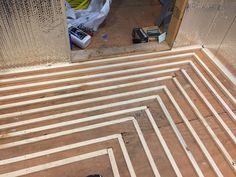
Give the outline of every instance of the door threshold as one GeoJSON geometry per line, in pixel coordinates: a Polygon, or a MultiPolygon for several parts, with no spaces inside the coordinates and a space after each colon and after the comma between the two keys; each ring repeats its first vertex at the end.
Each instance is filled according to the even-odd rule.
{"type": "Polygon", "coordinates": [[[170,48],[166,42],[165,41],[160,44],[155,42],[144,43],[131,45],[129,46],[116,47],[104,48],[91,49],[79,50],[75,50],[71,52],[72,63],[79,62],[94,60],[104,58],[119,56],[126,55],[134,54],[138,53],[151,52],[157,52],[161,51],[170,50],[170,48]]]}

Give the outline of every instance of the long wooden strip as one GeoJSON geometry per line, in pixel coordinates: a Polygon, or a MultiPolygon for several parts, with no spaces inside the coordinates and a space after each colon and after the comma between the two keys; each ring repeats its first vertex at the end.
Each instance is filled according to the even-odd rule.
{"type": "Polygon", "coordinates": [[[65,151],[70,150],[84,146],[93,145],[91,144],[99,143],[115,139],[119,139],[117,138],[120,137],[120,134],[113,134],[115,135],[111,135],[99,138],[89,140],[63,146],[51,149],[46,150],[33,153],[24,155],[11,158],[7,159],[1,159],[0,164],[1,165],[5,165],[22,161],[44,156],[49,155],[56,153],[59,153],[65,151]]]}
{"type": "MultiPolygon", "coordinates": [[[[193,56],[194,53],[188,53],[186,54],[182,54],[170,56],[168,56],[157,58],[152,58],[147,60],[129,61],[130,62],[119,63],[101,66],[97,66],[83,69],[66,71],[60,72],[59,74],[53,73],[49,73],[36,76],[26,76],[18,78],[11,78],[2,80],[1,83],[5,83],[15,81],[22,81],[30,79],[36,79],[46,77],[55,76],[53,77],[69,74],[71,74],[76,73],[74,74],[82,73],[86,71],[92,71],[108,69],[125,66],[130,66],[138,64],[146,64],[152,62],[167,60],[169,60],[173,58],[176,59],[182,58],[189,57],[193,56]]],[[[172,65],[172,63],[168,63],[159,65],[161,67],[173,66],[172,65]]],[[[101,74],[96,74],[96,77],[100,77],[105,76],[108,74],[106,73],[99,73],[101,74]]],[[[82,76],[79,78],[89,79],[87,78],[92,78],[93,75],[89,75],[87,76],[82,76]]],[[[116,72],[120,73],[124,73],[121,71],[117,71],[113,72],[110,73],[114,74],[116,72]]]]}
{"type": "MultiPolygon", "coordinates": [[[[10,90],[21,89],[30,87],[43,86],[50,84],[54,84],[64,82],[75,81],[85,79],[99,78],[102,77],[114,75],[121,74],[138,71],[143,70],[151,69],[155,68],[159,68],[172,66],[184,64],[188,63],[188,61],[177,61],[179,62],[174,62],[156,65],[157,66],[151,65],[153,66],[139,67],[133,68],[124,70],[124,69],[116,71],[107,72],[95,74],[82,76],[78,76],[66,78],[59,79],[47,81],[38,82],[34,83],[24,83],[23,81],[21,85],[8,86],[4,86],[0,88],[0,91],[6,91],[10,90]]],[[[141,60],[141,62],[135,62],[137,63],[132,62],[132,66],[134,64],[144,64],[149,63],[145,60],[141,60]]],[[[160,61],[157,59],[153,59],[153,61],[160,61]]],[[[147,60],[150,62],[152,61],[147,60]]],[[[127,62],[126,65],[128,65],[127,62]]]]}
{"type": "Polygon", "coordinates": [[[201,50],[210,60],[213,64],[215,64],[226,77],[227,78],[235,85],[236,85],[236,79],[234,75],[222,64],[218,58],[214,55],[213,54],[210,50],[206,48],[202,48],[201,50]]]}
{"type": "Polygon", "coordinates": [[[67,116],[71,116],[83,113],[95,111],[99,110],[106,109],[118,106],[126,105],[139,102],[155,99],[156,97],[156,95],[152,96],[144,97],[141,98],[128,100],[129,101],[124,101],[120,102],[112,103],[108,105],[103,105],[95,107],[82,109],[80,110],[76,110],[74,111],[57,114],[47,116],[43,117],[41,117],[33,119],[20,121],[7,124],[1,125],[0,124],[0,129],[12,128],[13,127],[25,125],[34,123],[38,123],[38,122],[50,120],[57,119],[67,116]]]}
{"type": "MultiPolygon", "coordinates": [[[[198,75],[208,88],[210,92],[212,92],[214,97],[216,97],[219,103],[223,105],[223,106],[231,117],[232,118],[236,121],[236,116],[225,102],[222,98],[217,92],[214,88],[207,80],[203,75],[194,64],[193,66],[191,62],[191,65],[194,69],[198,75]]],[[[221,87],[221,86],[220,87],[233,102],[235,105],[236,103],[236,99],[229,93],[225,87],[221,87]]],[[[222,85],[219,83],[221,82],[217,82],[218,84],[216,85],[222,85]]]]}
{"type": "Polygon", "coordinates": [[[114,120],[101,123],[91,125],[74,129],[72,129],[55,133],[37,137],[26,139],[20,141],[3,144],[0,147],[0,149],[4,149],[21,145],[37,142],[54,138],[58,137],[72,134],[94,129],[104,127],[113,125],[123,123],[130,121],[132,121],[137,132],[140,140],[141,142],[148,159],[154,174],[156,177],[160,177],[159,171],[158,170],[156,166],[150,151],[144,138],[141,130],[134,117],[128,117],[122,119],[114,120]]]}
{"type": "Polygon", "coordinates": [[[31,159],[44,156],[49,155],[56,153],[64,152],[65,151],[70,150],[84,146],[92,145],[93,144],[100,143],[111,140],[116,139],[118,142],[121,148],[123,155],[131,177],[136,177],[136,175],[132,164],[127,150],[123,139],[121,135],[122,134],[113,134],[115,135],[111,135],[99,138],[89,140],[72,144],[55,148],[37,152],[20,156],[11,158],[9,159],[5,159],[0,161],[0,165],[5,165],[31,159]]]}
{"type": "MultiPolygon", "coordinates": [[[[71,84],[67,86],[51,88],[49,89],[45,89],[33,91],[28,92],[28,91],[21,93],[15,93],[8,95],[2,96],[1,95],[0,100],[4,100],[9,99],[18,98],[26,96],[30,96],[40,94],[48,93],[50,92],[63,91],[67,90],[81,87],[85,85],[92,86],[100,84],[110,83],[113,82],[122,81],[130,79],[142,78],[148,76],[170,73],[175,72],[180,70],[180,68],[171,68],[173,69],[168,69],[157,71],[155,71],[132,75],[127,76],[117,77],[109,79],[98,80],[96,81],[88,82],[77,84],[71,84]]],[[[73,78],[69,78],[68,81],[72,81],[74,80],[73,78]]],[[[76,81],[81,79],[76,78],[76,81]]],[[[10,89],[6,90],[9,91],[10,89]]]]}
{"type": "Polygon", "coordinates": [[[181,145],[186,154],[189,159],[191,163],[194,168],[194,169],[199,177],[204,177],[204,175],[201,170],[193,155],[188,147],[188,146],[185,141],[177,127],[170,114],[162,100],[158,95],[157,100],[163,111],[167,119],[173,130],[181,145]]]}
{"type": "Polygon", "coordinates": [[[113,173],[114,177],[120,177],[120,176],[117,164],[115,158],[113,151],[110,147],[109,149],[107,149],[108,154],[110,161],[113,173]]]}
{"type": "Polygon", "coordinates": [[[169,148],[168,147],[168,146],[165,141],[157,125],[156,124],[156,123],[149,109],[146,109],[145,111],[149,119],[149,120],[151,123],[156,135],[158,138],[162,146],[164,151],[172,166],[173,170],[174,170],[177,177],[182,177],[182,175],[178,167],[174,158],[171,153],[169,148]]]}
{"type": "MultiPolygon", "coordinates": [[[[177,86],[181,92],[184,96],[187,101],[191,106],[193,110],[200,120],[216,144],[218,148],[223,154],[224,157],[227,161],[232,169],[236,172],[235,160],[234,160],[225,148],[224,146],[218,138],[210,126],[200,112],[193,102],[184,89],[176,78],[174,78],[174,80],[177,86]]],[[[236,137],[231,137],[231,136],[229,137],[233,139],[236,137]]]]}
{"type": "Polygon", "coordinates": [[[187,73],[186,71],[182,70],[183,73],[186,78],[203,101],[206,105],[216,118],[217,120],[223,128],[227,133],[234,143],[235,145],[236,143],[236,138],[232,131],[228,128],[227,124],[225,123],[217,112],[214,108],[210,103],[208,100],[196,85],[187,73]]]}
{"type": "Polygon", "coordinates": [[[139,136],[139,138],[143,146],[144,150],[146,153],[149,160],[151,166],[153,170],[154,174],[156,177],[160,177],[160,174],[157,168],[154,160],[149,149],[145,139],[142,132],[140,127],[136,119],[134,117],[133,120],[132,119],[135,128],[139,136]]]}
{"type": "MultiPolygon", "coordinates": [[[[0,175],[0,177],[16,177],[25,175],[41,171],[57,167],[73,163],[88,159],[93,158],[104,155],[108,155],[108,150],[106,149],[102,149],[104,150],[101,150],[89,153],[76,156],[60,160],[43,164],[41,165],[36,166],[27,168],[20,170],[15,171],[3,174],[0,175]]],[[[114,174],[118,172],[113,170],[115,169],[112,168],[114,176],[116,177],[120,177],[118,176],[120,175],[114,174]]],[[[118,165],[113,164],[116,162],[112,161],[111,163],[113,163],[112,166],[113,167],[118,165]]]]}
{"type": "Polygon", "coordinates": [[[6,137],[3,133],[2,135],[2,139],[17,136],[24,135],[32,133],[34,133],[38,132],[55,128],[58,128],[71,125],[77,124],[89,121],[97,120],[107,118],[113,116],[115,116],[125,114],[134,112],[144,110],[146,109],[146,106],[141,106],[143,107],[136,107],[134,108],[117,111],[112,112],[108,113],[102,114],[97,115],[84,118],[72,120],[62,122],[53,124],[51,125],[47,125],[33,128],[29,128],[25,130],[22,130],[14,132],[7,133],[7,135],[6,137]]]}
{"type": "Polygon", "coordinates": [[[174,48],[168,51],[152,52],[147,53],[130,55],[126,56],[116,57],[108,58],[106,59],[92,60],[84,62],[76,63],[63,63],[55,64],[52,66],[34,66],[31,68],[17,68],[17,70],[10,70],[6,71],[2,70],[2,73],[0,70],[0,76],[9,75],[9,74],[26,73],[31,71],[35,71],[37,68],[37,71],[53,69],[57,69],[64,68],[68,66],[84,66],[84,65],[100,63],[115,61],[120,60],[125,60],[134,58],[139,57],[147,57],[155,55],[171,54],[175,52],[190,52],[193,50],[199,50],[203,47],[200,45],[193,45],[191,46],[174,48]]]}
{"type": "Polygon", "coordinates": [[[171,101],[176,109],[178,113],[181,117],[188,129],[196,141],[198,145],[209,162],[213,170],[218,177],[224,177],[214,160],[201,140],[194,129],[178,104],[175,100],[171,93],[168,89],[169,88],[165,88],[165,91],[171,101]]]}
{"type": "Polygon", "coordinates": [[[120,123],[131,121],[134,118],[130,117],[128,117],[122,119],[110,121],[105,122],[91,125],[78,128],[71,129],[54,133],[36,137],[25,139],[19,141],[7,143],[5,144],[1,144],[0,149],[6,149],[12,147],[28,144],[36,142],[38,142],[55,138],[81,132],[94,129],[108,126],[113,125],[120,123]]]}
{"type": "MultiPolygon", "coordinates": [[[[79,96],[87,94],[95,93],[99,92],[112,90],[119,89],[123,88],[128,87],[146,84],[158,81],[169,80],[167,79],[172,79],[172,76],[166,76],[162,77],[156,77],[158,78],[144,80],[126,83],[124,84],[120,84],[106,87],[88,90],[75,92],[71,93],[54,96],[44,98],[25,101],[12,103],[6,104],[1,106],[0,110],[14,107],[19,106],[23,106],[25,105],[39,103],[43,101],[50,101],[56,99],[68,98],[73,97],[79,96]]],[[[22,115],[32,113],[34,113],[36,109],[38,111],[36,112],[43,111],[69,106],[78,105],[76,104],[86,103],[87,101],[77,101],[69,103],[64,103],[63,105],[57,104],[59,105],[54,105],[46,107],[44,107],[22,111],[15,112],[13,111],[12,113],[4,114],[0,115],[0,119],[5,118],[9,118],[7,117],[22,115]]],[[[96,101],[95,99],[94,102],[96,101]]]]}
{"type": "MultiPolygon", "coordinates": [[[[232,95],[224,86],[218,79],[214,74],[215,73],[212,73],[210,69],[206,66],[196,54],[192,53],[191,53],[196,60],[207,72],[212,78],[221,89],[229,96],[232,101],[236,104],[236,100],[232,95]]],[[[229,77],[228,74],[227,77],[229,77]]]]}

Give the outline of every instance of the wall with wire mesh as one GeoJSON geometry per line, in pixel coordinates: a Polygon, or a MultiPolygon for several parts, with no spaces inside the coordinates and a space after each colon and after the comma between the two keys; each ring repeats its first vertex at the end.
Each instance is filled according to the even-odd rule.
{"type": "Polygon", "coordinates": [[[236,20],[235,22],[236,14],[236,0],[189,0],[187,8],[175,43],[175,47],[182,46],[192,45],[197,44],[201,44],[205,46],[211,50],[218,58],[221,58],[224,64],[234,72],[236,68],[236,58],[235,60],[236,52],[236,20]]]}
{"type": "Polygon", "coordinates": [[[58,63],[70,61],[70,53],[67,30],[66,29],[66,24],[64,6],[64,0],[0,0],[0,69],[4,69],[37,65],[58,63]]]}

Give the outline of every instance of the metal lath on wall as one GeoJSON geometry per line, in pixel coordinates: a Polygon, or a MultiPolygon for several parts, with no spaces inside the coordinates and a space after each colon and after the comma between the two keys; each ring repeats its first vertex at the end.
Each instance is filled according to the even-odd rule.
{"type": "Polygon", "coordinates": [[[189,0],[187,8],[175,43],[175,47],[192,45],[197,44],[204,44],[214,55],[222,60],[224,65],[226,65],[235,74],[236,64],[235,60],[236,50],[235,51],[236,44],[236,21],[235,23],[236,15],[236,0],[189,0]]]}
{"type": "Polygon", "coordinates": [[[65,14],[62,0],[0,0],[0,68],[5,69],[17,67],[52,63],[67,62],[70,60],[70,53],[68,40],[68,36],[66,30],[65,14]]]}

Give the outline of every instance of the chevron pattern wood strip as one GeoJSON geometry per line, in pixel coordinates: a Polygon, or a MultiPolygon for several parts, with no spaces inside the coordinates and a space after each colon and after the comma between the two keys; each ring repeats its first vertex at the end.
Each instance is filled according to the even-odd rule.
{"type": "Polygon", "coordinates": [[[187,176],[222,176],[233,177],[236,173],[236,136],[236,114],[236,106],[234,78],[225,68],[219,68],[219,63],[215,63],[206,49],[195,47],[187,47],[165,52],[150,53],[118,57],[41,69],[0,74],[0,176],[6,177],[21,176],[42,176],[53,177],[58,176],[85,177],[91,174],[100,174],[105,177],[110,176],[118,177],[187,176]]]}

